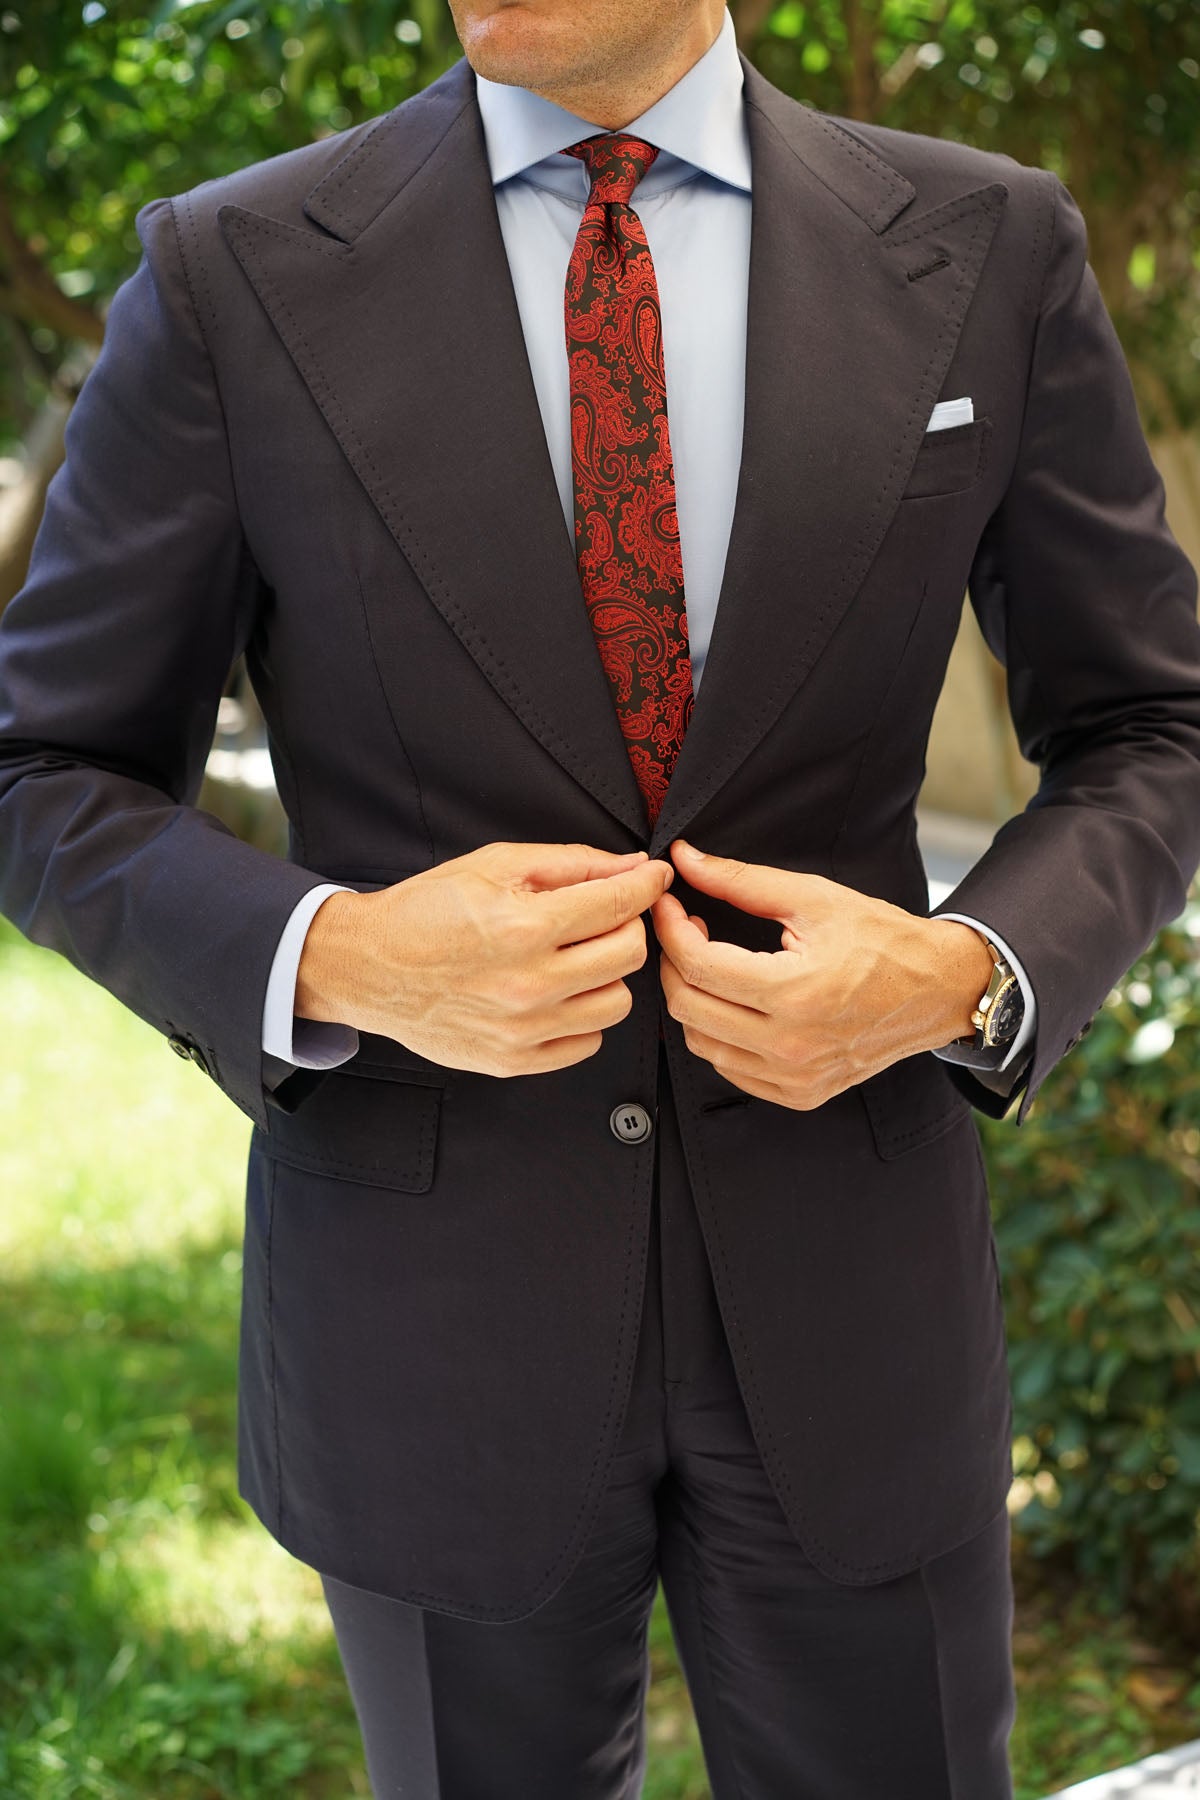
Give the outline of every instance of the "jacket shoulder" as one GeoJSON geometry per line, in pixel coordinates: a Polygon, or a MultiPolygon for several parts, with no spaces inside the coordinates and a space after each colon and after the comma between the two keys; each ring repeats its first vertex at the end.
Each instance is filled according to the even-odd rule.
{"type": "Polygon", "coordinates": [[[346,157],[363,146],[391,114],[381,114],[355,125],[204,181],[169,197],[178,214],[189,216],[199,226],[213,226],[220,207],[229,204],[264,213],[291,224],[305,225],[302,201],[346,157]]]}
{"type": "Polygon", "coordinates": [[[232,262],[219,216],[229,206],[273,220],[276,227],[318,238],[345,222],[361,226],[402,187],[460,115],[474,91],[469,66],[461,58],[433,82],[386,111],[346,129],[258,161],[146,205],[142,212],[168,204],[174,214],[183,261],[202,297],[201,310],[214,329],[220,309],[211,290],[232,262]]]}
{"type": "Polygon", "coordinates": [[[907,208],[898,215],[898,224],[915,220],[975,189],[998,182],[1008,191],[993,245],[991,259],[1008,270],[1025,270],[1019,289],[1019,303],[1025,311],[1035,312],[1046,261],[1053,241],[1055,212],[1061,184],[1051,171],[1023,163],[1009,154],[919,132],[825,114],[832,124],[883,161],[909,182],[916,191],[907,208]]]}
{"type": "Polygon", "coordinates": [[[994,182],[1002,182],[1019,207],[1041,211],[1052,177],[1042,168],[1022,163],[1007,153],[928,134],[825,113],[824,118],[878,156],[913,184],[922,211],[975,187],[994,182]]]}
{"type": "Polygon", "coordinates": [[[181,260],[187,290],[206,337],[217,331],[222,310],[220,286],[230,260],[218,215],[227,203],[281,221],[291,228],[317,231],[304,214],[303,201],[355,149],[369,144],[373,133],[389,115],[383,114],[340,131],[201,182],[192,187],[147,201],[136,213],[134,224],[148,254],[155,242],[155,232],[166,228],[181,260]],[[173,217],[174,229],[163,223],[173,217]]]}
{"type": "Polygon", "coordinates": [[[268,215],[284,223],[313,228],[303,212],[303,202],[318,185],[338,170],[337,182],[346,187],[360,179],[360,172],[384,158],[410,165],[442,135],[473,92],[465,59],[460,59],[434,81],[388,110],[346,129],[245,166],[173,196],[174,203],[201,219],[214,220],[219,208],[229,203],[268,215]]]}

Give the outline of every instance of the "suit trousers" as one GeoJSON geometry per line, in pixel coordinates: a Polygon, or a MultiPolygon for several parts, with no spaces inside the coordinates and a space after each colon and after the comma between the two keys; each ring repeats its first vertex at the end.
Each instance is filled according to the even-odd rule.
{"type": "Polygon", "coordinates": [[[498,1624],[454,1618],[322,1577],[378,1800],[636,1800],[646,1765],[647,1628],[660,1579],[697,1720],[714,1800],[1012,1800],[1007,1744],[1016,1707],[1011,1658],[1012,1594],[1008,1513],[1003,1509],[973,1538],[905,1575],[873,1585],[842,1585],[817,1572],[790,1531],[759,1457],[737,1385],[690,1190],[665,1061],[660,1049],[653,1214],[640,1339],[629,1404],[611,1475],[582,1556],[554,1596],[521,1620],[498,1624]]]}

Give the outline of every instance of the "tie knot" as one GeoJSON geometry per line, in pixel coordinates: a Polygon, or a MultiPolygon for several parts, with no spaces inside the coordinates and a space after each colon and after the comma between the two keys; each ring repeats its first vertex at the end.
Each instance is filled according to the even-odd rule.
{"type": "Polygon", "coordinates": [[[636,137],[619,133],[607,133],[591,137],[565,149],[564,153],[577,157],[586,165],[591,183],[589,204],[595,201],[629,203],[634,188],[659,153],[657,148],[636,137]]]}

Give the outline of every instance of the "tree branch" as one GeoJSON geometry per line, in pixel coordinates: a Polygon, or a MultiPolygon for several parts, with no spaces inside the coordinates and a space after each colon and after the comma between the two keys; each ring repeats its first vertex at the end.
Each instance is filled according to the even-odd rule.
{"type": "Polygon", "coordinates": [[[875,33],[874,7],[866,0],[843,0],[843,11],[850,57],[848,88],[848,116],[869,122],[875,118],[879,102],[879,82],[874,53],[875,33]]]}
{"type": "Polygon", "coordinates": [[[751,60],[753,48],[775,5],[775,0],[733,0],[732,9],[738,46],[751,60]]]}
{"type": "Polygon", "coordinates": [[[0,304],[11,317],[25,321],[30,325],[48,327],[61,337],[82,340],[99,347],[104,337],[104,321],[96,310],[70,298],[62,292],[52,274],[30,248],[16,229],[9,197],[0,170],[0,263],[6,278],[0,291],[0,304]]]}

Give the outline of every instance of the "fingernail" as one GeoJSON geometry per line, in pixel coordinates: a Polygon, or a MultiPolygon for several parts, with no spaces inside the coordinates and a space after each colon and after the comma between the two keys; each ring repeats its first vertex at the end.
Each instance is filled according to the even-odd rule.
{"type": "Polygon", "coordinates": [[[678,848],[682,848],[687,854],[697,858],[703,858],[704,854],[684,839],[678,839],[676,842],[678,848]]]}

